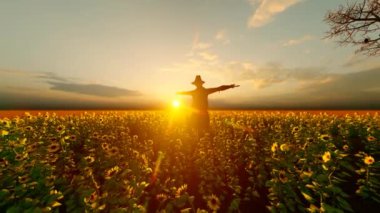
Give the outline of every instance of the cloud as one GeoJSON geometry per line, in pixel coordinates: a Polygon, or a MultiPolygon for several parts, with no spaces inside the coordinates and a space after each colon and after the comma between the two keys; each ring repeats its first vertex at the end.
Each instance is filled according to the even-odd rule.
{"type": "Polygon", "coordinates": [[[378,83],[380,80],[380,67],[376,68],[377,69],[364,70],[356,72],[343,74],[331,74],[328,76],[328,80],[320,81],[311,81],[301,89],[281,94],[263,95],[260,93],[250,96],[236,105],[237,106],[249,108],[266,108],[283,109],[287,108],[294,109],[298,108],[301,109],[357,109],[380,109],[380,87],[378,83]]]}
{"type": "Polygon", "coordinates": [[[50,72],[45,72],[42,74],[37,76],[37,77],[42,79],[51,80],[63,82],[67,82],[69,80],[63,77],[61,77],[54,73],[50,72]]]}
{"type": "Polygon", "coordinates": [[[44,82],[52,86],[49,88],[52,90],[56,90],[73,93],[80,94],[90,95],[102,97],[114,97],[133,96],[137,96],[141,95],[139,92],[131,90],[110,86],[97,84],[74,83],[70,79],[63,77],[51,72],[44,72],[36,77],[47,81],[44,82]]]}
{"type": "Polygon", "coordinates": [[[248,27],[250,28],[254,28],[261,27],[266,24],[267,24],[272,21],[273,21],[275,15],[279,13],[283,12],[291,6],[301,2],[303,0],[250,0],[251,4],[255,5],[259,4],[257,8],[251,16],[248,21],[248,27]]]}
{"type": "Polygon", "coordinates": [[[188,57],[193,57],[200,54],[199,53],[199,52],[203,52],[207,51],[212,47],[212,43],[209,43],[201,41],[199,37],[200,37],[198,32],[194,36],[191,47],[190,52],[185,55],[188,57]]]}
{"type": "Polygon", "coordinates": [[[218,42],[222,43],[223,44],[228,44],[230,43],[230,39],[229,39],[225,30],[221,30],[217,32],[215,36],[215,40],[218,42]]]}
{"type": "Polygon", "coordinates": [[[124,89],[116,87],[102,85],[96,84],[85,84],[69,83],[57,82],[50,81],[46,82],[53,86],[49,89],[81,94],[97,96],[104,97],[112,97],[133,96],[137,96],[141,95],[139,92],[131,90],[124,89]]]}
{"type": "Polygon", "coordinates": [[[201,58],[207,61],[214,61],[218,59],[218,55],[212,53],[208,51],[202,51],[204,52],[200,52],[199,55],[200,57],[201,55],[201,58]]]}
{"type": "Polygon", "coordinates": [[[10,110],[21,109],[23,110],[28,109],[66,109],[104,109],[150,109],[160,107],[159,102],[151,99],[147,100],[142,97],[131,99],[109,99],[87,96],[65,94],[61,92],[47,91],[43,90],[37,91],[23,90],[23,88],[15,88],[17,87],[5,90],[0,90],[0,109],[10,110]]]}
{"type": "Polygon", "coordinates": [[[320,82],[326,81],[330,75],[326,73],[322,67],[301,67],[289,68],[277,63],[269,63],[262,66],[258,66],[248,62],[230,62],[226,67],[226,74],[231,78],[238,81],[251,81],[256,89],[262,89],[270,87],[275,85],[281,83],[289,81],[296,81],[301,87],[315,81],[320,82]]]}
{"type": "Polygon", "coordinates": [[[194,37],[192,45],[192,50],[203,50],[208,49],[212,46],[211,43],[201,42],[199,37],[199,33],[197,33],[194,37]]]}
{"type": "Polygon", "coordinates": [[[316,104],[317,105],[328,107],[343,108],[363,108],[380,109],[380,89],[379,85],[380,79],[380,66],[379,68],[344,74],[337,74],[331,77],[329,81],[310,84],[299,93],[316,104]]]}
{"type": "Polygon", "coordinates": [[[349,73],[345,74],[336,74],[330,78],[330,80],[325,82],[317,83],[309,85],[305,90],[311,92],[315,94],[339,94],[336,96],[344,96],[366,92],[371,91],[375,91],[379,88],[380,76],[380,66],[378,68],[356,72],[349,73]]]}
{"type": "Polygon", "coordinates": [[[292,46],[304,43],[304,42],[309,41],[313,39],[314,39],[314,37],[310,35],[306,35],[300,38],[295,39],[291,39],[283,43],[284,48],[285,47],[292,46]]]}
{"type": "MultiPolygon", "coordinates": [[[[104,85],[98,84],[90,84],[82,83],[75,81],[71,78],[63,77],[55,73],[49,72],[32,72],[13,70],[8,70],[0,69],[0,73],[2,77],[0,80],[0,90],[2,90],[6,93],[7,92],[11,92],[17,94],[21,92],[26,94],[39,93],[51,93],[51,91],[63,91],[68,93],[72,93],[85,95],[89,95],[101,97],[119,97],[132,96],[136,97],[141,95],[141,93],[137,91],[127,89],[104,85]]],[[[68,94],[70,96],[74,96],[69,94],[68,94]]]]}

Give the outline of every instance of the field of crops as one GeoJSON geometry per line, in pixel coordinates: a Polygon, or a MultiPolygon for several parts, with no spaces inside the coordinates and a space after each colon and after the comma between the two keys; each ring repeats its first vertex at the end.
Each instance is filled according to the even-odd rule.
{"type": "Polygon", "coordinates": [[[252,112],[235,111],[211,113],[211,131],[203,135],[186,126],[186,116],[165,111],[87,113],[63,116],[52,113],[37,115],[26,114],[18,117],[0,119],[0,210],[11,212],[189,212],[374,212],[380,205],[380,117],[376,114],[345,115],[300,113],[252,112]]]}

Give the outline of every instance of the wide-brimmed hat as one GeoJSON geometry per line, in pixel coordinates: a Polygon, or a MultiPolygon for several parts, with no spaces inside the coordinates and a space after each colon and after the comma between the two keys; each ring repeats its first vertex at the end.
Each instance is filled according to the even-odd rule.
{"type": "Polygon", "coordinates": [[[195,79],[192,83],[192,84],[196,85],[202,84],[206,83],[202,80],[200,75],[197,75],[195,79]]]}

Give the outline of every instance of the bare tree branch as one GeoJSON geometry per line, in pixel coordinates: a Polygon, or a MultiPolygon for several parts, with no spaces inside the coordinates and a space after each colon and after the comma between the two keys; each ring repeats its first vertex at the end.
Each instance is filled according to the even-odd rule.
{"type": "Polygon", "coordinates": [[[332,11],[328,11],[324,20],[330,27],[330,29],[325,37],[331,39],[336,39],[340,45],[351,45],[359,47],[356,52],[374,56],[376,55],[380,55],[380,0],[357,0],[353,2],[347,0],[345,5],[340,5],[338,9],[332,11]]]}

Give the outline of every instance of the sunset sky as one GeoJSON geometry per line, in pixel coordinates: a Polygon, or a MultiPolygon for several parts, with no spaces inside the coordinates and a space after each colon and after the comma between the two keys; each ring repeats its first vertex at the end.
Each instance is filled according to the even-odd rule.
{"type": "Polygon", "coordinates": [[[335,9],[347,0],[106,0],[22,0],[14,1],[0,0],[0,109],[29,108],[141,108],[163,106],[177,98],[176,92],[195,88],[191,83],[197,75],[201,75],[207,88],[234,83],[241,87],[210,95],[211,105],[216,107],[251,108],[380,108],[380,58],[355,54],[355,48],[349,46],[341,47],[333,40],[323,39],[329,26],[323,21],[326,11],[335,9]]]}

